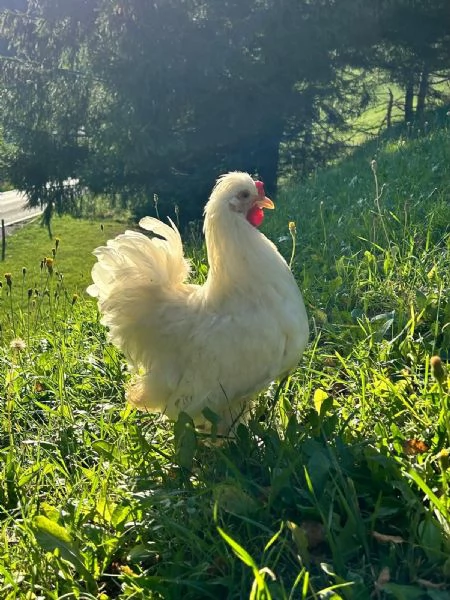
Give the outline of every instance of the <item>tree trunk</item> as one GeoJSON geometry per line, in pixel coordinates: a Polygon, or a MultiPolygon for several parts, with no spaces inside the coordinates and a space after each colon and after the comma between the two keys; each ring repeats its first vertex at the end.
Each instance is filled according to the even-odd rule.
{"type": "Polygon", "coordinates": [[[268,195],[275,193],[277,188],[278,167],[279,159],[279,147],[282,136],[283,124],[280,119],[262,132],[249,138],[246,144],[240,144],[240,150],[237,154],[234,147],[231,154],[238,163],[240,167],[253,175],[257,175],[264,182],[265,190],[268,195]]]}
{"type": "Polygon", "coordinates": [[[416,116],[419,120],[423,117],[425,109],[426,99],[429,87],[429,71],[427,65],[424,65],[423,69],[421,73],[417,99],[416,116]]]}
{"type": "Polygon", "coordinates": [[[256,158],[256,167],[265,185],[266,193],[269,194],[275,194],[277,189],[277,182],[279,155],[279,149],[281,134],[272,132],[272,134],[266,138],[260,148],[260,152],[257,153],[256,158]]]}
{"type": "Polygon", "coordinates": [[[404,104],[405,122],[408,123],[412,123],[414,116],[413,108],[414,92],[414,87],[412,79],[406,83],[405,98],[404,104]]]}
{"type": "Polygon", "coordinates": [[[391,127],[392,123],[392,112],[394,101],[394,96],[392,91],[389,87],[388,90],[389,97],[387,109],[386,120],[387,127],[388,129],[391,127]]]}
{"type": "Polygon", "coordinates": [[[3,261],[5,260],[6,250],[6,233],[5,222],[3,218],[1,221],[2,241],[2,255],[1,260],[3,261]]]}

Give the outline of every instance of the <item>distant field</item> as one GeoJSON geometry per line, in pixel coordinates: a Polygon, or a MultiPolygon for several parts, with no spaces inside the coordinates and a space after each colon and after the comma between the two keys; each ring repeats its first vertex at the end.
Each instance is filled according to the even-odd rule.
{"type": "MultiPolygon", "coordinates": [[[[394,97],[394,101],[391,118],[393,124],[403,120],[404,116],[404,90],[396,84],[381,83],[375,87],[374,96],[374,100],[369,108],[362,113],[353,123],[354,133],[354,137],[352,137],[352,143],[359,145],[369,137],[376,135],[386,128],[386,122],[387,110],[389,99],[389,88],[392,92],[394,97]]],[[[439,83],[432,86],[437,90],[445,94],[450,98],[450,83],[439,83]]]]}
{"type": "Polygon", "coordinates": [[[41,226],[38,219],[33,222],[14,231],[12,235],[7,235],[6,258],[0,267],[3,273],[11,272],[16,283],[22,282],[22,268],[26,267],[26,287],[34,287],[41,278],[41,262],[44,257],[52,257],[52,250],[56,245],[56,238],[60,240],[58,246],[55,262],[55,271],[63,274],[65,287],[70,292],[81,293],[90,282],[90,270],[95,260],[92,252],[94,248],[105,243],[108,239],[122,232],[127,227],[126,223],[107,220],[103,221],[97,220],[77,219],[67,216],[53,218],[52,226],[54,234],[53,239],[49,237],[47,229],[41,226]]]}

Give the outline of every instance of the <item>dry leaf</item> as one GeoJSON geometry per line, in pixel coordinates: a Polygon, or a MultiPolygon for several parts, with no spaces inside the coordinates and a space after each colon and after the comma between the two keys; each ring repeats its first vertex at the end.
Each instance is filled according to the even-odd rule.
{"type": "Polygon", "coordinates": [[[386,543],[391,542],[396,544],[400,544],[405,542],[405,540],[400,536],[396,536],[383,534],[373,530],[372,534],[374,538],[378,541],[382,543],[386,543]]]}
{"type": "Polygon", "coordinates": [[[416,582],[421,586],[433,589],[437,589],[438,590],[447,588],[445,583],[437,583],[422,579],[418,578],[417,577],[416,582]]]}
{"type": "Polygon", "coordinates": [[[413,439],[405,440],[402,445],[404,453],[411,456],[414,455],[421,454],[426,452],[430,449],[428,445],[421,440],[415,438],[411,438],[413,439]]]}
{"type": "Polygon", "coordinates": [[[383,568],[380,572],[376,582],[375,585],[377,589],[381,588],[387,583],[390,581],[390,571],[389,567],[383,567],[383,568]]]}

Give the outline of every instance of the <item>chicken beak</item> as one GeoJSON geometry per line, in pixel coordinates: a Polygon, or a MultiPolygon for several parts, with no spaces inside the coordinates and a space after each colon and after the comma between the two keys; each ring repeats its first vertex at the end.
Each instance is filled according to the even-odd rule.
{"type": "Polygon", "coordinates": [[[263,198],[258,197],[258,198],[255,203],[259,208],[274,209],[275,207],[274,203],[273,202],[270,198],[264,196],[263,198]]]}

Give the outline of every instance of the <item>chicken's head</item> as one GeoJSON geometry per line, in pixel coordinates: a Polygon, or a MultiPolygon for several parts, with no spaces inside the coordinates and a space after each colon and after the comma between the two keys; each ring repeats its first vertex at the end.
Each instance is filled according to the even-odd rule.
{"type": "Polygon", "coordinates": [[[274,209],[273,201],[265,196],[264,186],[261,181],[254,181],[247,173],[239,172],[231,172],[220,177],[217,182],[210,197],[209,201],[205,208],[205,214],[233,214],[246,220],[252,225],[256,227],[260,226],[264,217],[263,208],[274,209]]]}

